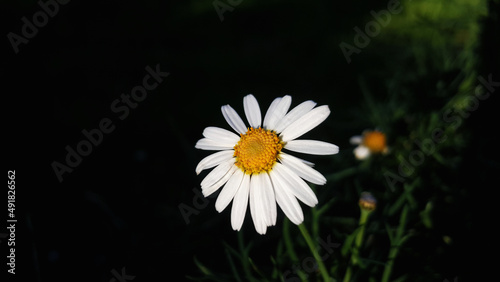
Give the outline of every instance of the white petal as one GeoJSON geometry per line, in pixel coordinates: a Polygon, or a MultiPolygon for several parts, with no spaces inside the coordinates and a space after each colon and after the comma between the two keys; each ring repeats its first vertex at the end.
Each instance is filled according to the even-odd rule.
{"type": "Polygon", "coordinates": [[[222,190],[218,196],[215,205],[216,210],[220,213],[224,210],[234,197],[240,185],[244,175],[244,172],[241,170],[236,170],[234,173],[227,182],[222,190]]]}
{"type": "Polygon", "coordinates": [[[313,140],[292,140],[288,141],[284,147],[285,149],[297,152],[310,154],[317,155],[329,155],[338,153],[339,149],[336,145],[329,143],[321,141],[313,140]]]}
{"type": "Polygon", "coordinates": [[[289,190],[285,188],[286,182],[277,174],[272,171],[269,174],[275,191],[275,195],[276,201],[285,214],[294,224],[298,225],[303,222],[304,218],[302,210],[296,198],[289,190]]]}
{"type": "Polygon", "coordinates": [[[199,174],[202,170],[214,167],[214,166],[218,165],[222,162],[228,160],[232,158],[234,154],[234,150],[227,150],[225,151],[221,151],[210,155],[201,160],[198,164],[196,168],[196,174],[199,174]]]}
{"type": "Polygon", "coordinates": [[[301,159],[284,153],[280,154],[281,163],[289,168],[294,172],[300,177],[312,183],[319,185],[324,185],[326,182],[326,178],[319,172],[303,163],[301,159]]]}
{"type": "Polygon", "coordinates": [[[269,122],[269,118],[270,120],[272,115],[271,113],[273,113],[275,109],[282,99],[281,97],[277,97],[279,98],[275,98],[269,107],[264,118],[263,124],[264,128],[269,128],[268,126],[269,122]]]}
{"type": "Polygon", "coordinates": [[[195,146],[195,148],[205,150],[226,150],[233,149],[236,144],[237,143],[226,142],[222,143],[208,138],[203,138],[199,140],[198,140],[195,146]]]}
{"type": "Polygon", "coordinates": [[[249,196],[250,179],[250,175],[244,174],[242,181],[239,188],[234,197],[232,206],[231,215],[231,223],[233,230],[240,230],[244,220],[247,208],[249,196]]]}
{"type": "Polygon", "coordinates": [[[316,103],[313,101],[309,100],[302,103],[297,106],[284,116],[278,123],[274,129],[277,133],[281,132],[292,123],[304,115],[315,107],[316,103]]]}
{"type": "Polygon", "coordinates": [[[286,184],[285,189],[289,189],[289,191],[293,194],[301,201],[307,205],[311,207],[315,206],[318,202],[316,195],[314,193],[304,180],[303,180],[293,172],[289,168],[282,164],[276,163],[273,168],[273,173],[277,173],[281,179],[283,179],[286,184]]]}
{"type": "Polygon", "coordinates": [[[306,133],[321,123],[327,118],[330,113],[330,111],[327,105],[323,105],[312,110],[307,113],[291,124],[286,128],[283,131],[280,135],[285,143],[286,142],[297,138],[306,133]]]}
{"type": "Polygon", "coordinates": [[[266,114],[266,119],[269,115],[269,117],[267,120],[267,125],[265,125],[265,128],[270,130],[274,130],[279,121],[284,117],[289,108],[291,104],[291,97],[288,95],[282,98],[273,109],[269,108],[266,114]]]}
{"type": "Polygon", "coordinates": [[[244,108],[245,114],[249,123],[251,127],[256,128],[261,127],[261,124],[262,120],[260,108],[258,103],[255,97],[251,94],[245,96],[243,101],[244,103],[244,108]]]}
{"type": "Polygon", "coordinates": [[[370,152],[369,148],[366,147],[362,145],[358,145],[354,150],[355,157],[359,160],[363,160],[369,157],[370,156],[370,152]]]}
{"type": "Polygon", "coordinates": [[[222,143],[230,143],[234,144],[233,147],[240,140],[240,136],[239,136],[232,132],[222,128],[216,127],[206,127],[203,132],[203,136],[214,141],[222,143]]]}
{"type": "Polygon", "coordinates": [[[234,166],[235,160],[232,158],[228,160],[223,162],[216,167],[202,180],[201,184],[200,184],[202,188],[205,188],[211,186],[221,179],[230,169],[230,168],[234,166]]]}
{"type": "Polygon", "coordinates": [[[263,202],[265,206],[264,213],[265,211],[265,217],[267,226],[274,226],[276,223],[277,214],[277,210],[275,198],[275,192],[272,183],[268,174],[266,173],[261,173],[262,177],[262,182],[263,202]]]}
{"type": "Polygon", "coordinates": [[[236,165],[233,165],[225,175],[212,185],[207,187],[202,187],[202,192],[205,197],[207,197],[216,191],[230,179],[230,178],[238,168],[236,165]]]}
{"type": "Polygon", "coordinates": [[[358,135],[356,136],[352,136],[350,139],[350,143],[354,145],[356,145],[361,144],[363,139],[362,136],[358,135]]]}
{"type": "Polygon", "coordinates": [[[311,162],[301,159],[302,162],[310,167],[314,167],[315,164],[311,162]]]}
{"type": "Polygon", "coordinates": [[[255,228],[258,233],[262,235],[266,233],[267,227],[265,215],[265,205],[263,199],[262,183],[261,174],[252,174],[250,181],[250,198],[249,196],[250,204],[250,210],[252,218],[255,228]]]}
{"type": "Polygon", "coordinates": [[[229,105],[221,106],[221,110],[224,117],[228,123],[237,133],[244,134],[247,130],[247,129],[243,121],[236,111],[229,105]]]}

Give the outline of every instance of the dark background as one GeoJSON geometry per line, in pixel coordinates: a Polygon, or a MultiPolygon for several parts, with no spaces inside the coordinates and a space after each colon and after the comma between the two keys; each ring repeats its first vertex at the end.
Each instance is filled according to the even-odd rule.
{"type": "MultiPolygon", "coordinates": [[[[374,98],[383,101],[387,94],[381,81],[387,77],[414,72],[402,49],[412,46],[393,45],[373,39],[371,45],[347,63],[338,45],[344,40],[352,44],[353,26],[362,26],[369,11],[384,9],[387,1],[320,1],[316,2],[246,1],[226,12],[222,23],[211,1],[108,1],[90,2],[73,0],[59,7],[58,13],[27,43],[19,45],[19,53],[15,55],[6,35],[10,32],[21,34],[22,16],[30,19],[41,7],[34,1],[10,1],[2,6],[2,52],[3,108],[7,109],[4,135],[7,169],[16,169],[17,211],[17,272],[32,281],[111,281],[113,269],[136,276],[135,281],[173,281],[200,274],[193,260],[194,256],[210,267],[222,271],[228,267],[222,243],[236,244],[236,232],[231,230],[229,209],[218,215],[214,208],[215,198],[186,224],[178,207],[182,203],[193,208],[194,191],[206,173],[196,176],[194,167],[209,153],[193,148],[206,126],[217,126],[229,129],[220,112],[220,105],[229,104],[243,116],[242,98],[251,92],[258,98],[263,114],[275,96],[292,95],[294,105],[308,99],[331,106],[332,114],[310,137],[338,144],[344,156],[352,154],[348,138],[373,125],[362,109],[363,96],[359,81],[362,76],[371,85],[374,98]],[[51,166],[54,161],[64,164],[68,145],[73,148],[85,138],[81,131],[97,128],[103,118],[111,119],[116,130],[104,136],[101,143],[59,182],[51,166]],[[157,66],[171,74],[122,120],[109,108],[113,101],[142,83],[146,66],[157,66]]],[[[459,152],[463,160],[451,178],[466,191],[456,209],[461,213],[450,223],[453,214],[446,213],[441,222],[458,241],[432,268],[443,279],[476,274],[474,262],[483,259],[481,250],[497,243],[490,230],[495,223],[488,208],[498,205],[492,197],[498,182],[487,180],[499,170],[496,138],[498,97],[496,91],[465,124],[470,137],[467,148],[459,152]]],[[[481,20],[480,42],[475,51],[478,57],[477,72],[485,76],[498,70],[498,13],[491,12],[498,8],[498,1],[489,1],[491,16],[481,20]]],[[[422,112],[441,107],[450,97],[427,99],[426,88],[437,80],[452,81],[454,73],[430,73],[407,86],[419,94],[408,94],[409,108],[422,112]]],[[[269,229],[266,236],[257,235],[248,215],[242,227],[246,240],[253,242],[252,259],[265,265],[272,247],[281,236],[279,227],[269,229]]],[[[402,258],[402,270],[417,274],[427,263],[425,256],[402,258]]],[[[311,161],[331,171],[341,166],[338,162],[311,157],[311,161]]],[[[6,250],[2,241],[2,272],[6,250]]],[[[332,194],[341,197],[345,196],[341,190],[332,194]]],[[[432,241],[426,248],[434,249],[432,241]]]]}

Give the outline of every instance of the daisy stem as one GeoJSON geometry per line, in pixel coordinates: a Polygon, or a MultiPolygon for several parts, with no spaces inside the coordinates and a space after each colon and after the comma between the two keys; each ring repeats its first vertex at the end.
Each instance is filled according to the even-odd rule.
{"type": "Polygon", "coordinates": [[[298,224],[299,229],[301,232],[304,238],[312,253],[312,254],[316,261],[319,269],[324,281],[326,282],[330,281],[330,277],[321,257],[318,252],[315,245],[310,236],[304,224],[303,223],[299,225],[298,224]]]}
{"type": "Polygon", "coordinates": [[[249,279],[252,277],[250,269],[250,264],[248,260],[248,251],[245,247],[244,243],[243,232],[237,232],[238,234],[238,244],[241,254],[241,261],[246,278],[249,279]]]}
{"type": "Polygon", "coordinates": [[[357,234],[355,238],[355,244],[351,258],[354,265],[358,263],[359,259],[359,250],[361,247],[363,240],[363,238],[365,231],[366,222],[371,211],[369,211],[361,209],[361,213],[359,221],[359,226],[360,230],[357,234]]]}
{"type": "Polygon", "coordinates": [[[396,237],[391,240],[391,247],[385,267],[381,281],[385,282],[389,281],[390,276],[392,271],[393,264],[396,257],[402,244],[407,240],[408,236],[403,236],[406,223],[409,206],[405,205],[402,211],[398,228],[396,232],[396,237]]]}
{"type": "MultiPolygon", "coordinates": [[[[290,234],[290,230],[289,225],[290,227],[290,221],[287,219],[285,219],[283,225],[283,234],[285,246],[291,259],[294,264],[299,263],[299,259],[293,247],[293,243],[290,234]]],[[[298,269],[297,270],[297,274],[300,278],[301,281],[307,281],[307,276],[300,268],[298,269]]]]}
{"type": "Polygon", "coordinates": [[[239,282],[242,281],[238,274],[238,272],[233,262],[231,255],[226,247],[225,252],[226,256],[233,274],[235,279],[235,280],[239,282]]]}
{"type": "Polygon", "coordinates": [[[361,208],[361,212],[358,225],[359,231],[358,231],[354,240],[354,245],[351,251],[351,263],[348,267],[345,274],[343,282],[347,282],[351,281],[352,271],[352,267],[360,263],[359,251],[361,247],[365,230],[365,228],[368,217],[372,211],[361,208]]]}

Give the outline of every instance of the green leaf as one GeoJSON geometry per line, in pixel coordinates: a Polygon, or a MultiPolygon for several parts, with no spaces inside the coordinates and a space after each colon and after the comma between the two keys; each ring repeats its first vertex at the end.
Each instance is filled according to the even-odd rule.
{"type": "Polygon", "coordinates": [[[357,228],[356,228],[353,233],[352,233],[346,238],[342,247],[341,252],[342,256],[346,256],[349,252],[351,249],[351,247],[357,235],[360,231],[361,230],[361,226],[357,228]]]}
{"type": "Polygon", "coordinates": [[[230,265],[231,270],[236,281],[242,281],[238,274],[238,272],[233,261],[233,259],[230,254],[228,250],[228,248],[226,248],[225,251],[226,256],[230,265]]]}
{"type": "Polygon", "coordinates": [[[327,182],[336,182],[346,177],[348,177],[357,173],[358,169],[357,165],[356,167],[352,167],[336,172],[331,174],[325,175],[325,177],[327,180],[327,182]]]}
{"type": "Polygon", "coordinates": [[[241,259],[241,254],[228,244],[226,242],[222,241],[222,244],[225,246],[226,250],[227,250],[233,255],[239,259],[241,259]]]}
{"type": "Polygon", "coordinates": [[[389,238],[390,243],[391,247],[394,243],[394,235],[392,230],[391,229],[391,228],[388,223],[385,223],[386,230],[389,238]]]}
{"type": "Polygon", "coordinates": [[[195,264],[202,273],[206,275],[213,275],[212,271],[206,267],[195,257],[194,255],[193,260],[195,264]]]}
{"type": "Polygon", "coordinates": [[[432,202],[429,201],[426,205],[425,209],[424,210],[420,212],[420,217],[422,221],[422,222],[426,228],[432,228],[432,221],[431,214],[433,207],[432,202]]]}
{"type": "Polygon", "coordinates": [[[261,281],[268,281],[268,280],[265,276],[260,270],[250,257],[248,257],[248,260],[254,271],[260,275],[262,279],[258,279],[261,281]]]}
{"type": "Polygon", "coordinates": [[[408,281],[408,275],[404,274],[406,275],[403,275],[392,281],[395,282],[401,282],[408,281]]]}

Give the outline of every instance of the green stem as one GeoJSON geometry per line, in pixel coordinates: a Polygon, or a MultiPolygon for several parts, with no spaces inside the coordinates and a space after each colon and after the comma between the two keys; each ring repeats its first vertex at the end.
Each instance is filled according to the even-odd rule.
{"type": "Polygon", "coordinates": [[[324,264],[317,250],[315,245],[310,236],[304,224],[303,223],[299,225],[298,224],[299,229],[301,232],[304,238],[312,253],[312,254],[316,261],[318,265],[319,269],[324,281],[326,282],[330,281],[330,277],[324,264]]]}
{"type": "Polygon", "coordinates": [[[236,281],[240,282],[242,281],[238,274],[238,272],[233,262],[231,255],[228,250],[229,249],[225,249],[225,253],[230,266],[231,270],[236,281]]]}
{"type": "Polygon", "coordinates": [[[365,230],[366,223],[369,215],[372,212],[364,209],[361,209],[361,212],[359,220],[359,230],[355,237],[354,244],[351,255],[351,263],[348,267],[345,274],[343,282],[347,282],[351,280],[352,272],[352,266],[356,265],[358,264],[360,260],[359,255],[359,250],[362,244],[365,230]]]}
{"type": "MultiPolygon", "coordinates": [[[[283,225],[283,235],[285,246],[292,262],[294,263],[298,263],[299,261],[298,255],[296,253],[293,247],[293,243],[290,234],[290,230],[289,225],[290,227],[290,221],[287,219],[285,219],[283,225]]],[[[301,281],[307,281],[307,276],[302,270],[298,269],[297,271],[297,275],[299,276],[301,281]]]]}
{"type": "Polygon", "coordinates": [[[388,282],[391,274],[394,261],[398,253],[400,247],[408,237],[407,236],[403,237],[403,235],[406,223],[408,210],[408,205],[405,205],[402,211],[398,228],[394,241],[391,242],[391,248],[388,256],[388,260],[385,267],[381,282],[388,282]]]}
{"type": "Polygon", "coordinates": [[[357,235],[355,239],[355,250],[358,251],[362,244],[362,242],[364,235],[365,230],[366,222],[371,211],[361,209],[361,216],[360,214],[359,224],[360,230],[357,235]]]}
{"type": "Polygon", "coordinates": [[[289,255],[291,259],[294,263],[299,261],[298,255],[296,253],[293,247],[292,238],[291,240],[289,225],[290,225],[290,221],[287,219],[285,219],[283,223],[283,235],[285,246],[289,255]]]}
{"type": "Polygon", "coordinates": [[[357,173],[358,169],[358,167],[351,167],[335,173],[328,175],[325,176],[328,182],[335,182],[346,177],[348,177],[357,173]]]}
{"type": "Polygon", "coordinates": [[[345,282],[349,282],[351,279],[352,271],[351,266],[349,266],[346,271],[343,281],[345,282]]]}
{"type": "Polygon", "coordinates": [[[248,254],[247,250],[244,245],[244,243],[243,232],[241,231],[238,232],[238,244],[241,254],[241,261],[245,275],[247,278],[248,279],[252,278],[252,276],[250,268],[250,264],[248,258],[248,254]]]}

